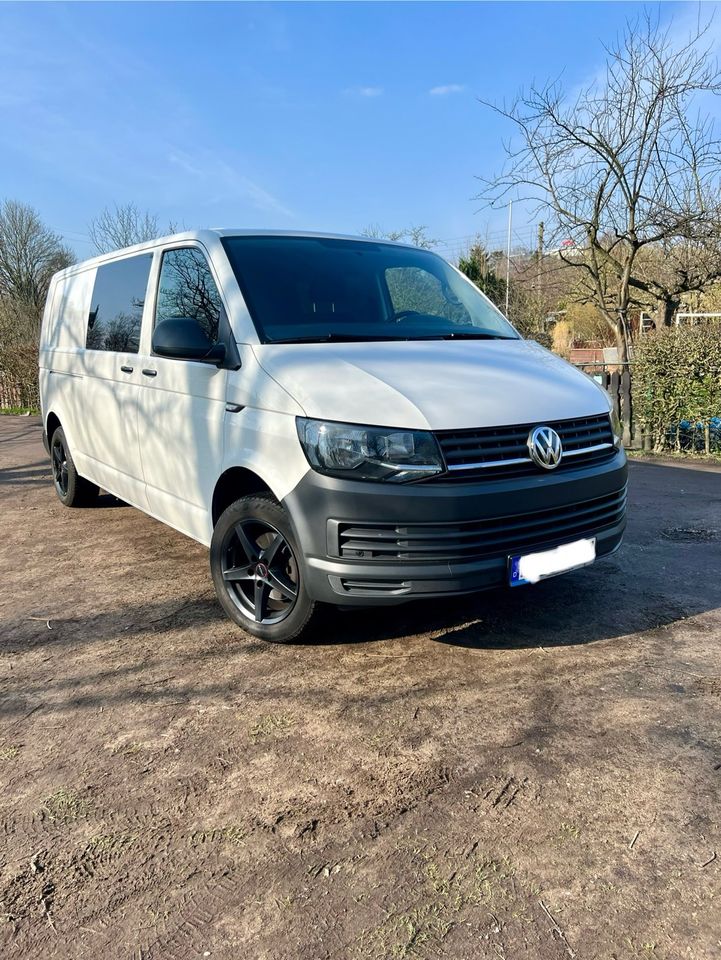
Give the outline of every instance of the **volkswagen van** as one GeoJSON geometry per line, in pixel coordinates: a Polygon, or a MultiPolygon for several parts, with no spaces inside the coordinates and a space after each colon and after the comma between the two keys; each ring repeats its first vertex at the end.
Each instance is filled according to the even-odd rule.
{"type": "Polygon", "coordinates": [[[319,605],[386,605],[495,588],[518,589],[608,556],[621,544],[625,521],[627,467],[618,423],[606,393],[586,375],[519,333],[474,284],[434,252],[370,238],[228,229],[186,232],[88,260],[58,273],[51,282],[42,328],[39,377],[44,434],[56,493],[67,507],[90,506],[101,488],[209,548],[211,576],[226,614],[248,632],[270,641],[291,641],[308,629],[319,605]]]}

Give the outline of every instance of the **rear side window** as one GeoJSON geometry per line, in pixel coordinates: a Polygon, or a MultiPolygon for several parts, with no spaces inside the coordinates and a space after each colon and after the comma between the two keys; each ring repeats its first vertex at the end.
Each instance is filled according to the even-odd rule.
{"type": "Polygon", "coordinates": [[[217,343],[221,308],[220,296],[205,256],[199,249],[190,247],[167,251],[163,255],[157,301],[155,323],[174,318],[194,318],[212,343],[217,343]]]}
{"type": "Polygon", "coordinates": [[[102,265],[97,270],[91,301],[86,338],[86,349],[138,353],[143,313],[152,258],[149,253],[102,265]]]}

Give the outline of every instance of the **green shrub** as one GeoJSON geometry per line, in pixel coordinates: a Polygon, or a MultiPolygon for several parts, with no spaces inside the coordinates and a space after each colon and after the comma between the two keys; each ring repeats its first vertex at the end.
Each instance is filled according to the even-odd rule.
{"type": "Polygon", "coordinates": [[[718,444],[716,422],[713,418],[721,418],[721,324],[709,323],[698,327],[672,327],[648,336],[636,345],[633,373],[633,397],[636,416],[645,433],[651,435],[654,450],[683,449],[699,449],[698,443],[690,437],[689,431],[701,438],[702,448],[708,452],[718,444]]]}

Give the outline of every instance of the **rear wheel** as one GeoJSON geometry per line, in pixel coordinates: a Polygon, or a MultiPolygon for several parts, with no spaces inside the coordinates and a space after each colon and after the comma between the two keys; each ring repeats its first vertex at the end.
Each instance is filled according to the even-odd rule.
{"type": "Polygon", "coordinates": [[[217,522],[211,543],[210,556],[211,571],[217,596],[227,615],[249,633],[271,642],[289,642],[299,637],[309,624],[316,610],[316,603],[306,593],[298,559],[299,553],[287,512],[270,494],[253,494],[239,499],[225,510],[217,522]]]}
{"type": "Polygon", "coordinates": [[[67,441],[62,427],[57,427],[52,435],[50,443],[51,464],[54,486],[58,497],[64,505],[71,507],[85,506],[92,502],[98,495],[99,489],[97,485],[80,476],[76,468],[68,447],[67,441]]]}

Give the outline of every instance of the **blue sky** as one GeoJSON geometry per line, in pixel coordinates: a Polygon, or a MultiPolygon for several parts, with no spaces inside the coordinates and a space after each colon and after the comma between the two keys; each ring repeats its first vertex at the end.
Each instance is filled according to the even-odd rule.
{"type": "MultiPolygon", "coordinates": [[[[562,73],[570,88],[591,78],[603,61],[603,47],[644,5],[631,3],[516,3],[326,3],[310,4],[158,3],[0,4],[0,195],[31,203],[82,257],[88,255],[87,222],[107,204],[130,202],[187,226],[228,226],[314,229],[356,233],[373,222],[390,229],[425,223],[445,254],[453,258],[476,232],[501,247],[506,213],[478,209],[476,176],[493,172],[502,163],[502,139],[510,130],[476,100],[511,98],[521,85],[562,73]]],[[[678,30],[697,17],[698,4],[665,3],[651,8],[678,30]]],[[[518,216],[514,243],[530,240],[535,225],[518,216]]],[[[703,4],[702,16],[713,13],[714,4],[703,4]]]]}

